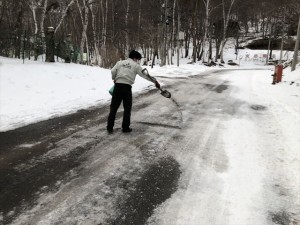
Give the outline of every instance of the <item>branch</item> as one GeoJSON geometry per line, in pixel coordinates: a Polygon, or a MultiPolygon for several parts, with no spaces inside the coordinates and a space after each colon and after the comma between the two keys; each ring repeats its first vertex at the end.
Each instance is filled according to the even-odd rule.
{"type": "Polygon", "coordinates": [[[68,10],[74,2],[74,0],[71,0],[71,1],[66,8],[63,13],[58,25],[57,26],[54,32],[54,34],[55,34],[61,25],[63,20],[64,20],[64,19],[66,15],[68,10]]]}

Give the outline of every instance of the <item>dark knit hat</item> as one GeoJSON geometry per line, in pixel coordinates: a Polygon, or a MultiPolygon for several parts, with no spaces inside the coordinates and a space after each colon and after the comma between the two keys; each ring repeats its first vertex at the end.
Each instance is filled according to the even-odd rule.
{"type": "Polygon", "coordinates": [[[134,59],[140,60],[142,57],[140,53],[134,50],[132,50],[129,54],[129,58],[134,59]]]}

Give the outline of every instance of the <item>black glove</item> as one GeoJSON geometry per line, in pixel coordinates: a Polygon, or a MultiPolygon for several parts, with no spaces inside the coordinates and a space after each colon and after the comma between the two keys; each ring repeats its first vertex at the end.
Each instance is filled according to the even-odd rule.
{"type": "Polygon", "coordinates": [[[160,89],[160,85],[156,80],[155,83],[156,88],[160,89]]]}

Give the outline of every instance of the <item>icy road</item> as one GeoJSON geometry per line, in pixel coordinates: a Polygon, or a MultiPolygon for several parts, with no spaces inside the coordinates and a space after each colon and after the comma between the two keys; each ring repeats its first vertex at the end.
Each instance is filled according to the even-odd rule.
{"type": "MultiPolygon", "coordinates": [[[[299,150],[299,137],[286,132],[287,127],[283,127],[277,114],[278,102],[273,103],[272,96],[264,95],[255,82],[259,76],[269,76],[271,72],[265,70],[241,71],[218,71],[187,78],[161,78],[172,95],[173,99],[165,99],[156,89],[134,97],[132,116],[133,133],[125,134],[120,131],[122,110],[118,114],[115,131],[111,136],[106,133],[106,119],[108,112],[108,105],[81,111],[74,114],[42,122],[0,134],[1,147],[0,152],[0,224],[29,225],[46,225],[50,224],[69,225],[125,225],[129,224],[140,225],[263,225],[278,224],[282,225],[299,224],[300,217],[299,182],[299,154],[293,154],[299,150]]],[[[281,108],[289,111],[289,115],[295,118],[295,132],[299,132],[299,115],[289,108],[281,108]]]]}

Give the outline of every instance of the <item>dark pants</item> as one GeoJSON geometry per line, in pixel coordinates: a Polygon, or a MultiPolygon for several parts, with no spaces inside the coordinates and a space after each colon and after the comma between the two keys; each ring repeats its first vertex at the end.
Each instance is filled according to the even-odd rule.
{"type": "Polygon", "coordinates": [[[108,131],[113,129],[115,120],[116,114],[121,103],[123,101],[124,112],[123,116],[122,129],[127,130],[128,128],[129,130],[132,105],[132,96],[131,85],[125,84],[116,83],[114,89],[111,102],[110,108],[110,112],[108,118],[107,127],[108,131]]]}

